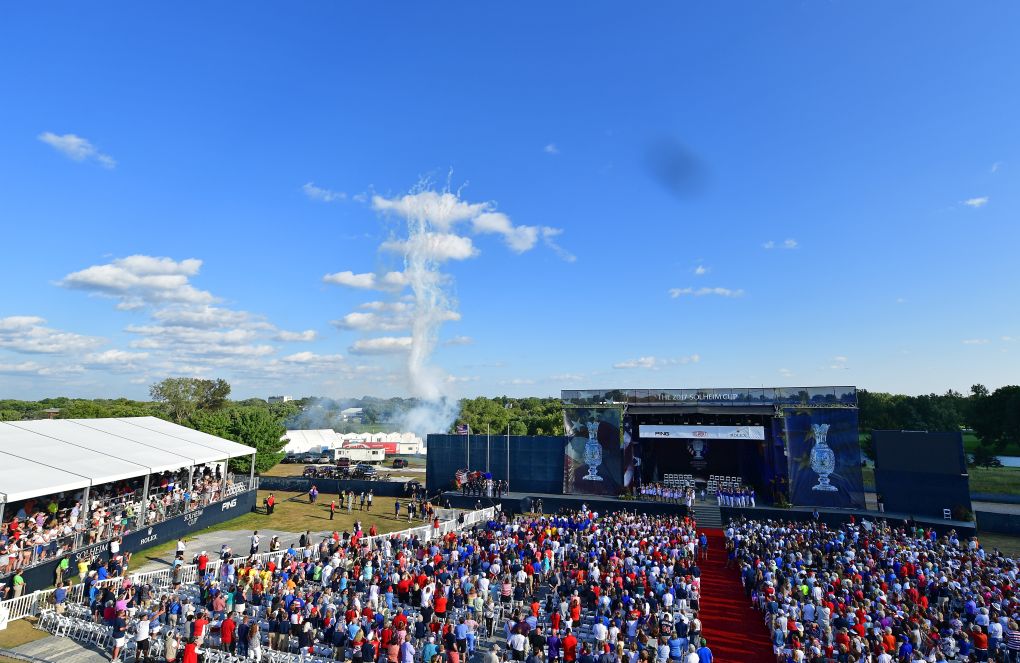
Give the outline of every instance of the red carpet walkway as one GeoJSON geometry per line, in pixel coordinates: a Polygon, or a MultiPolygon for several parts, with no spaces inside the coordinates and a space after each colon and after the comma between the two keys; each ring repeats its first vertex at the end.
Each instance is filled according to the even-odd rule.
{"type": "Polygon", "coordinates": [[[716,529],[705,529],[709,542],[709,560],[701,563],[701,607],[699,616],[703,625],[703,633],[713,654],[715,663],[774,663],[775,659],[769,639],[760,614],[751,607],[749,600],[745,598],[744,592],[737,570],[725,568],[725,548],[723,531],[716,529]]]}

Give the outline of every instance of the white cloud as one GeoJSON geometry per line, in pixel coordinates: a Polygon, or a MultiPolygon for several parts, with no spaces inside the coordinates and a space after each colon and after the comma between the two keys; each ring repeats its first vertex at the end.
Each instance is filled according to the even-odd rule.
{"type": "Polygon", "coordinates": [[[1012,336],[1001,336],[1001,341],[1006,342],[1011,342],[1015,340],[1012,336]]]}
{"type": "Polygon", "coordinates": [[[549,376],[549,380],[560,382],[579,382],[585,379],[584,374],[570,373],[565,373],[563,374],[557,374],[549,376]]]}
{"type": "Polygon", "coordinates": [[[696,276],[703,276],[709,272],[709,268],[702,265],[697,265],[693,271],[696,276]]]}
{"type": "Polygon", "coordinates": [[[362,331],[392,331],[404,329],[410,326],[410,320],[404,316],[399,318],[373,312],[352,312],[331,323],[339,329],[362,331]]]}
{"type": "Polygon", "coordinates": [[[479,215],[472,220],[472,226],[475,233],[480,234],[494,233],[502,235],[508,247],[515,252],[522,253],[531,250],[536,244],[540,228],[533,226],[514,226],[505,214],[498,212],[487,212],[479,215]]]}
{"type": "Polygon", "coordinates": [[[455,336],[445,341],[443,345],[450,346],[462,346],[469,345],[474,343],[474,339],[468,336],[458,335],[460,336],[455,336]]]}
{"type": "Polygon", "coordinates": [[[997,173],[1004,164],[1003,162],[1000,161],[994,162],[990,168],[990,173],[994,174],[997,173]]]}
{"type": "Polygon", "coordinates": [[[793,376],[793,372],[789,369],[785,368],[780,368],[778,371],[781,376],[785,378],[788,378],[793,376]]]}
{"type": "Polygon", "coordinates": [[[412,341],[412,337],[381,337],[357,340],[348,350],[353,354],[396,354],[405,352],[410,350],[412,341]]]}
{"type": "Polygon", "coordinates": [[[833,363],[828,366],[829,369],[836,370],[847,370],[848,368],[847,363],[849,359],[845,356],[835,356],[831,359],[833,363]]]}
{"type": "Polygon", "coordinates": [[[543,226],[540,230],[543,243],[555,253],[559,257],[566,262],[572,263],[576,261],[576,256],[562,247],[555,241],[555,237],[559,236],[563,231],[557,228],[543,226]]]}
{"type": "Polygon", "coordinates": [[[105,168],[111,169],[116,166],[116,161],[110,156],[101,152],[88,140],[73,134],[58,135],[51,132],[45,132],[37,136],[39,140],[48,145],[70,159],[79,162],[83,162],[87,160],[94,160],[105,168]]]}
{"type": "Polygon", "coordinates": [[[962,341],[963,344],[968,345],[983,345],[989,343],[989,339],[983,338],[973,338],[971,339],[966,339],[962,341]]]}
{"type": "Polygon", "coordinates": [[[560,152],[557,146],[553,143],[548,143],[543,149],[546,154],[553,155],[558,155],[560,152]]]}
{"type": "Polygon", "coordinates": [[[197,289],[189,283],[189,277],[196,275],[202,264],[202,260],[188,259],[178,262],[169,258],[140,255],[134,255],[101,265],[95,265],[67,275],[58,284],[64,287],[81,290],[94,294],[118,299],[118,309],[129,310],[140,308],[146,304],[159,304],[178,303],[196,305],[204,305],[216,301],[211,293],[197,289]]]}
{"type": "Polygon", "coordinates": [[[274,337],[277,340],[285,342],[311,342],[316,340],[318,336],[316,330],[294,331],[279,330],[274,337]]]}
{"type": "Polygon", "coordinates": [[[976,209],[980,208],[986,205],[989,201],[989,196],[981,196],[967,199],[960,203],[964,205],[976,209]]]}
{"type": "Polygon", "coordinates": [[[901,297],[897,297],[899,298],[896,298],[895,303],[899,304],[903,304],[907,302],[906,298],[901,297]]]}
{"type": "Polygon", "coordinates": [[[340,272],[323,275],[323,282],[338,285],[359,289],[384,290],[399,290],[407,285],[406,275],[402,272],[392,271],[379,275],[370,272],[364,273],[356,273],[349,270],[340,272]]]}
{"type": "Polygon", "coordinates": [[[686,288],[674,288],[669,290],[670,297],[675,298],[686,296],[702,297],[703,296],[718,296],[730,298],[736,298],[744,295],[744,289],[732,289],[721,287],[706,287],[696,288],[688,287],[686,288]]]}
{"type": "Polygon", "coordinates": [[[205,305],[198,306],[172,306],[154,311],[152,317],[165,325],[205,328],[213,328],[243,324],[249,321],[250,317],[246,312],[205,305]]]}
{"type": "Polygon", "coordinates": [[[457,223],[469,220],[491,209],[491,203],[468,203],[452,192],[439,192],[429,190],[403,196],[399,198],[389,199],[377,195],[372,197],[372,206],[377,211],[396,214],[407,219],[421,218],[442,231],[448,231],[457,223]]]}
{"type": "Polygon", "coordinates": [[[407,240],[394,240],[385,242],[380,246],[385,250],[406,254],[412,253],[423,256],[437,263],[453,260],[464,260],[479,255],[470,238],[448,233],[437,233],[427,232],[415,236],[407,240]]]}
{"type": "Polygon", "coordinates": [[[507,385],[531,385],[535,384],[535,380],[531,379],[523,378],[513,378],[515,379],[501,381],[500,384],[507,385]]]}
{"type": "Polygon", "coordinates": [[[33,374],[37,373],[44,368],[42,365],[31,361],[26,361],[17,363],[0,363],[0,374],[33,374]]]}
{"type": "Polygon", "coordinates": [[[329,189],[316,186],[313,182],[307,182],[302,186],[302,190],[308,198],[324,202],[332,202],[346,199],[347,193],[335,191],[329,189]]]}
{"type": "Polygon", "coordinates": [[[849,360],[846,356],[835,356],[834,358],[833,356],[833,361],[840,363],[845,363],[849,360]]]}
{"type": "Polygon", "coordinates": [[[636,359],[629,360],[613,364],[613,369],[625,369],[638,368],[656,370],[668,366],[696,363],[700,361],[700,355],[696,354],[673,358],[661,358],[653,356],[643,356],[636,359]]]}
{"type": "Polygon", "coordinates": [[[334,364],[338,362],[342,362],[344,359],[343,355],[338,354],[324,355],[306,351],[285,356],[280,359],[280,362],[298,364],[321,364],[325,363],[334,364]]]}
{"type": "Polygon", "coordinates": [[[767,250],[778,248],[789,250],[795,249],[799,247],[798,241],[792,238],[787,238],[780,244],[773,240],[769,240],[762,244],[762,247],[767,250]]]}
{"type": "Polygon", "coordinates": [[[12,316],[0,319],[0,347],[24,354],[71,354],[88,351],[103,343],[104,339],[50,328],[43,326],[44,319],[33,316],[12,316]]]}

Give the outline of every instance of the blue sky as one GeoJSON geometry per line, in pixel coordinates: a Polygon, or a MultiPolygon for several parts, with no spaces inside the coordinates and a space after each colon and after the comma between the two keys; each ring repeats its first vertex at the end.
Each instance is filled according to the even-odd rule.
{"type": "Polygon", "coordinates": [[[412,289],[378,285],[387,272],[405,273],[402,253],[381,247],[406,235],[403,216],[379,210],[426,178],[477,208],[449,234],[470,243],[470,255],[438,261],[449,300],[428,374],[447,395],[555,394],[562,388],[857,384],[865,388],[916,393],[1015,383],[1020,372],[1020,314],[1017,303],[1020,191],[1019,5],[1008,2],[657,3],[623,9],[618,3],[252,4],[7,6],[0,17],[0,221],[6,250],[0,264],[0,397],[144,397],[148,384],[171,374],[229,378],[237,395],[403,395],[420,390],[408,378],[406,343],[416,308],[412,289]],[[337,284],[323,277],[344,272],[375,277],[376,290],[337,284]],[[342,321],[351,313],[380,313],[353,326],[342,321]]]}

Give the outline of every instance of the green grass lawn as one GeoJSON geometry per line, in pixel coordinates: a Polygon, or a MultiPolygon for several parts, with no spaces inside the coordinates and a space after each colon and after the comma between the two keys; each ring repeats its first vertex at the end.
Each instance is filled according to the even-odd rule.
{"type": "MultiPolygon", "coordinates": [[[[21,619],[9,622],[6,630],[0,630],[0,648],[9,649],[13,649],[19,646],[47,637],[49,633],[34,628],[34,618],[29,619],[21,619]]],[[[13,659],[6,659],[0,656],[0,662],[13,659]]]]}
{"type": "MultiPolygon", "coordinates": [[[[406,511],[402,511],[403,517],[396,519],[393,515],[394,498],[384,497],[374,497],[372,512],[359,511],[356,506],[350,516],[344,511],[338,511],[333,521],[329,520],[330,494],[320,494],[317,504],[311,505],[306,493],[275,493],[277,503],[272,516],[257,512],[251,512],[230,520],[190,534],[189,538],[216,531],[245,531],[273,529],[295,533],[295,539],[302,532],[308,530],[315,532],[326,530],[351,531],[356,520],[360,520],[365,531],[375,524],[380,533],[402,530],[421,523],[417,522],[408,525],[406,518],[406,511]]],[[[137,569],[151,561],[159,559],[177,547],[175,540],[134,553],[131,567],[137,569]]],[[[262,501],[271,491],[259,490],[257,504],[261,510],[262,501]]],[[[292,542],[283,540],[286,545],[292,542]]]]}

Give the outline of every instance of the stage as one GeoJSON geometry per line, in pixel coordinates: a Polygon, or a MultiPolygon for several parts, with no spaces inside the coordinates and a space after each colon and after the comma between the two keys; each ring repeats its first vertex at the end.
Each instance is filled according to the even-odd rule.
{"type": "MultiPolygon", "coordinates": [[[[441,494],[441,505],[464,509],[474,508],[480,501],[483,507],[498,505],[509,515],[534,512],[537,500],[542,500],[542,514],[553,515],[562,510],[578,510],[583,505],[596,512],[629,511],[652,515],[689,515],[686,505],[606,496],[511,492],[497,498],[466,496],[459,491],[446,491],[441,494]]],[[[941,535],[954,529],[960,537],[976,536],[976,527],[974,522],[916,516],[905,513],[893,513],[862,509],[843,509],[800,507],[779,508],[766,505],[754,507],[718,507],[715,502],[697,500],[693,507],[698,512],[717,511],[723,526],[733,518],[744,517],[760,520],[802,521],[812,520],[816,511],[819,521],[833,526],[845,523],[852,518],[859,522],[863,520],[876,521],[885,520],[897,527],[910,520],[924,527],[932,527],[941,535]]]]}

